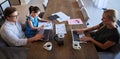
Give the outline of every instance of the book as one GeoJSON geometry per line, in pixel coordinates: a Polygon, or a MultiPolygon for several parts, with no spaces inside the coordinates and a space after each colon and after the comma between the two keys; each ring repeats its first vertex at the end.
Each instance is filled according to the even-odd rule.
{"type": "Polygon", "coordinates": [[[68,19],[68,24],[71,25],[83,24],[84,23],[80,20],[82,19],[70,19],[69,21],[68,19]]]}

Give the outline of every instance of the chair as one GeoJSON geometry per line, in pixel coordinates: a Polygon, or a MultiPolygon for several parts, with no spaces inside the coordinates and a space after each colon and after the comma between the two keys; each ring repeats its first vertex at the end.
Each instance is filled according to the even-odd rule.
{"type": "Polygon", "coordinates": [[[83,1],[81,0],[79,0],[77,1],[80,8],[81,9],[84,5],[83,1]]]}
{"type": "Polygon", "coordinates": [[[8,47],[8,45],[3,39],[0,34],[0,48],[4,47],[8,47]]]}
{"type": "Polygon", "coordinates": [[[116,44],[118,45],[115,45],[113,49],[112,48],[111,52],[98,52],[99,59],[120,59],[119,54],[120,56],[120,44],[116,44]]]}
{"type": "Polygon", "coordinates": [[[43,18],[44,14],[44,12],[41,12],[39,15],[40,18],[43,18]]]}
{"type": "Polygon", "coordinates": [[[99,59],[114,59],[114,54],[110,52],[98,52],[99,59]]]}
{"type": "Polygon", "coordinates": [[[28,51],[29,53],[29,48],[21,47],[3,47],[5,48],[0,48],[0,59],[27,59],[28,51]]]}
{"type": "MultiPolygon", "coordinates": [[[[119,34],[119,38],[120,36],[120,20],[117,20],[116,24],[119,34]]],[[[120,43],[120,37],[119,39],[119,45],[120,43]]]]}
{"type": "Polygon", "coordinates": [[[120,51],[115,57],[114,59],[120,59],[120,51]]]}
{"type": "Polygon", "coordinates": [[[44,0],[43,5],[44,9],[46,9],[48,2],[48,0],[44,0]]]}
{"type": "Polygon", "coordinates": [[[89,17],[90,18],[87,11],[85,7],[82,7],[80,10],[83,16],[84,20],[84,21],[88,21],[89,17]]]}

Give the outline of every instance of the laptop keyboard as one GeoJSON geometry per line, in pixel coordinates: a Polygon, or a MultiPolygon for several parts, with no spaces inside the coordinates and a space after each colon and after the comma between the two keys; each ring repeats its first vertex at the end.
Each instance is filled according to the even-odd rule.
{"type": "Polygon", "coordinates": [[[81,43],[86,43],[88,42],[81,41],[80,38],[86,35],[83,34],[85,33],[81,33],[79,34],[75,31],[71,30],[72,34],[72,38],[73,42],[76,41],[80,42],[81,43]]]}
{"type": "Polygon", "coordinates": [[[44,36],[43,40],[46,41],[48,41],[52,38],[53,34],[52,30],[46,29],[40,29],[39,33],[44,35],[44,36]]]}
{"type": "Polygon", "coordinates": [[[45,41],[49,41],[52,35],[52,30],[44,30],[44,34],[42,35],[44,35],[44,39],[45,41]]]}
{"type": "Polygon", "coordinates": [[[76,31],[72,31],[73,33],[73,37],[74,41],[80,41],[79,37],[79,33],[78,35],[76,31]]]}

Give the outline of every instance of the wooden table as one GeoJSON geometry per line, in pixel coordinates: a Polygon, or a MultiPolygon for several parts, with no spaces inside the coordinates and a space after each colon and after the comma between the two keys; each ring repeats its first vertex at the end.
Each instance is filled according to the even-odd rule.
{"type": "MultiPolygon", "coordinates": [[[[68,22],[61,22],[64,23],[66,25],[67,33],[65,36],[64,43],[64,45],[59,47],[57,44],[57,42],[53,41],[55,40],[51,41],[53,45],[53,47],[51,51],[48,51],[43,48],[43,45],[47,42],[44,42],[38,41],[30,44],[26,47],[30,48],[30,50],[28,54],[28,59],[98,59],[97,51],[96,50],[93,44],[92,43],[80,44],[81,45],[81,49],[79,50],[74,50],[72,47],[72,39],[70,30],[70,26],[66,23],[68,22]]],[[[48,5],[47,7],[43,18],[47,19],[47,17],[48,17],[52,14],[60,11],[63,12],[72,18],[79,18],[83,19],[83,18],[78,5],[76,0],[49,0],[48,5]]],[[[73,26],[73,28],[83,28],[87,26],[84,24],[81,25],[73,26]]],[[[59,22],[55,20],[56,21],[53,21],[54,24],[58,24],[59,22]]]]}

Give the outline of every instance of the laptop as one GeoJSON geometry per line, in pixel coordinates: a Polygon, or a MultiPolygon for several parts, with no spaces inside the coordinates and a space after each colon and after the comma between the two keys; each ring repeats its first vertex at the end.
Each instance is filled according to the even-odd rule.
{"type": "Polygon", "coordinates": [[[52,15],[48,17],[50,20],[55,20],[60,17],[56,15],[52,15]]]}
{"type": "Polygon", "coordinates": [[[53,38],[53,31],[50,29],[41,29],[40,28],[39,33],[44,35],[43,41],[48,41],[53,38]]]}
{"type": "Polygon", "coordinates": [[[75,31],[74,30],[76,29],[72,29],[71,32],[72,36],[72,40],[73,42],[76,41],[80,43],[88,43],[86,42],[80,41],[80,38],[86,35],[83,34],[85,33],[79,33],[79,34],[75,31]]]}

